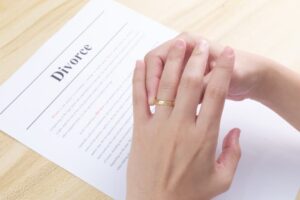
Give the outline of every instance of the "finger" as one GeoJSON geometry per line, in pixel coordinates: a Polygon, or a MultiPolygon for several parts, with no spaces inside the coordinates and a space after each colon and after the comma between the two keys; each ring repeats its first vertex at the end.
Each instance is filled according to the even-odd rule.
{"type": "Polygon", "coordinates": [[[191,119],[195,120],[196,115],[196,111],[203,89],[203,79],[207,64],[209,53],[209,49],[208,44],[205,40],[201,40],[195,48],[187,63],[181,79],[176,99],[174,111],[174,115],[187,119],[191,119]]]}
{"type": "Polygon", "coordinates": [[[194,35],[187,33],[181,33],[173,39],[166,42],[151,51],[145,56],[146,70],[146,85],[148,97],[148,101],[150,105],[154,105],[154,100],[157,95],[158,88],[161,77],[163,71],[164,65],[166,61],[168,53],[170,49],[174,44],[174,43],[177,39],[181,39],[185,41],[186,43],[186,51],[185,56],[184,63],[186,63],[192,52],[197,42],[198,41],[199,41],[201,37],[196,35],[194,35]]]}
{"type": "Polygon", "coordinates": [[[137,61],[135,71],[134,69],[133,82],[133,104],[134,120],[136,121],[138,120],[143,121],[150,117],[151,115],[147,101],[147,97],[145,85],[145,65],[143,61],[137,61]]]}
{"type": "MultiPolygon", "coordinates": [[[[174,101],[177,93],[177,90],[179,82],[183,69],[183,64],[185,53],[186,47],[186,43],[182,40],[176,40],[173,47],[170,49],[166,62],[159,86],[158,95],[157,94],[157,99],[161,100],[170,101],[174,101]]],[[[157,115],[159,115],[168,116],[172,110],[173,108],[169,106],[157,106],[156,111],[157,115]]]]}
{"type": "MultiPolygon", "coordinates": [[[[214,63],[218,57],[219,57],[222,52],[224,48],[223,46],[217,43],[216,42],[203,37],[196,34],[196,35],[189,33],[182,33],[176,38],[179,38],[185,40],[187,44],[186,58],[189,58],[194,48],[200,40],[205,40],[209,42],[209,47],[210,45],[209,52],[209,63],[214,63]]],[[[209,70],[209,68],[207,68],[207,73],[209,70]]]]}
{"type": "MultiPolygon", "coordinates": [[[[155,98],[156,98],[159,85],[159,81],[160,81],[164,66],[169,50],[176,40],[177,39],[183,39],[186,43],[186,51],[184,63],[187,62],[195,47],[198,41],[204,38],[198,35],[194,35],[189,33],[181,33],[175,38],[164,43],[151,51],[145,56],[146,70],[146,86],[148,97],[148,103],[153,106],[155,98]]],[[[210,46],[209,62],[215,62],[216,58],[219,56],[222,51],[222,46],[210,41],[211,45],[210,46]]]]}
{"type": "Polygon", "coordinates": [[[219,176],[222,180],[226,180],[229,186],[233,178],[239,162],[241,155],[241,150],[239,140],[240,134],[240,130],[238,129],[232,129],[227,135],[224,139],[222,148],[222,152],[217,160],[217,167],[219,176]]]}
{"type": "Polygon", "coordinates": [[[199,104],[202,104],[205,92],[209,81],[212,73],[210,72],[206,74],[205,75],[203,79],[203,88],[204,88],[201,96],[199,102],[199,104]]]}
{"type": "Polygon", "coordinates": [[[168,51],[173,41],[168,41],[151,51],[145,56],[146,72],[146,86],[148,97],[148,101],[149,105],[153,105],[154,103],[155,98],[157,94],[160,79],[163,71],[163,67],[167,57],[168,51]]]}
{"type": "Polygon", "coordinates": [[[213,70],[207,86],[201,108],[198,116],[197,123],[198,127],[200,127],[210,131],[208,138],[209,141],[214,144],[212,149],[214,149],[217,142],[221,116],[223,111],[224,104],[229,88],[231,78],[234,64],[234,51],[230,48],[225,48],[221,55],[217,60],[216,66],[213,70]]]}

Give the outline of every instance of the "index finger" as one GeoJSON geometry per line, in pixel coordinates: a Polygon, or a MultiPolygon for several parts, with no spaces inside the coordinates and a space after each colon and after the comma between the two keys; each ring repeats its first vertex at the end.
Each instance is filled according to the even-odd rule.
{"type": "Polygon", "coordinates": [[[202,105],[198,116],[197,123],[198,126],[204,128],[205,130],[209,130],[209,134],[206,136],[214,143],[218,142],[217,141],[221,118],[223,110],[225,100],[229,89],[231,77],[232,75],[234,63],[234,51],[228,47],[224,49],[224,50],[218,59],[217,58],[216,67],[212,71],[211,77],[208,83],[204,96],[202,105]]]}

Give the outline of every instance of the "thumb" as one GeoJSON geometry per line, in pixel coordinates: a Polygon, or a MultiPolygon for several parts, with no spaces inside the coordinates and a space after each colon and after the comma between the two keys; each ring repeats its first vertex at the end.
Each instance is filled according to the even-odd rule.
{"type": "Polygon", "coordinates": [[[228,133],[224,139],[222,148],[222,152],[217,161],[217,164],[222,166],[221,169],[223,169],[219,172],[228,177],[233,178],[241,156],[241,150],[239,142],[240,132],[242,132],[238,129],[233,129],[228,133]]]}

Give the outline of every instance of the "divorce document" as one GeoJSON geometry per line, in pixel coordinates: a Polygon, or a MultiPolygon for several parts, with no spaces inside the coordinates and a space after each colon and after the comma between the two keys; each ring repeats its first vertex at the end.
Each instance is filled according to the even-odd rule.
{"type": "MultiPolygon", "coordinates": [[[[131,144],[132,120],[131,82],[135,61],[144,57],[147,52],[161,43],[174,37],[177,33],[112,1],[92,0],[69,22],[47,42],[7,81],[0,87],[0,128],[4,132],[91,185],[115,199],[124,200],[126,191],[126,172],[128,156],[131,144]]],[[[300,134],[292,127],[273,112],[258,103],[250,101],[238,102],[231,102],[226,103],[220,134],[220,144],[225,135],[231,128],[238,127],[242,129],[241,144],[243,154],[231,190],[215,199],[230,200],[264,200],[268,199],[277,200],[295,199],[300,187],[300,134]]]]}

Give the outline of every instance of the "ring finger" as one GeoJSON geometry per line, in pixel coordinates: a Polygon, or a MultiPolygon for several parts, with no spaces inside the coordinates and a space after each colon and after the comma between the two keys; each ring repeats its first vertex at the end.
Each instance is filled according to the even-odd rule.
{"type": "Polygon", "coordinates": [[[175,42],[171,49],[169,51],[164,68],[164,71],[163,71],[161,80],[159,84],[157,99],[156,104],[156,112],[155,110],[156,115],[165,117],[169,116],[172,110],[172,106],[168,104],[169,105],[158,105],[159,101],[173,102],[175,100],[177,92],[178,85],[180,80],[183,69],[183,66],[186,49],[186,42],[183,40],[179,39],[175,41],[175,42]]]}

